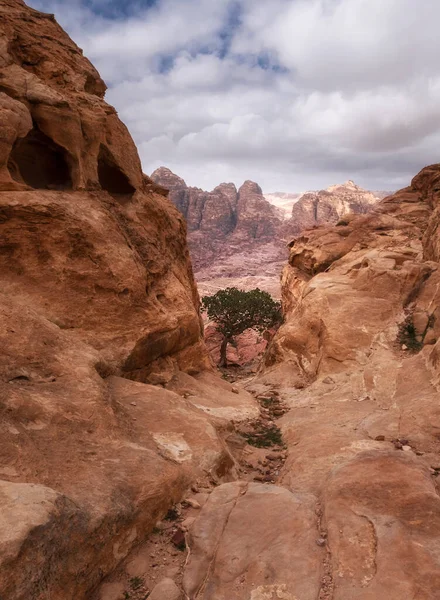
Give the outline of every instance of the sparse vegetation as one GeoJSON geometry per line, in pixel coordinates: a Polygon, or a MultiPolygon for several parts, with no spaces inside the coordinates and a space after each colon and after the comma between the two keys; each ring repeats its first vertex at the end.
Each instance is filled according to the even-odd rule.
{"type": "Polygon", "coordinates": [[[131,578],[130,578],[128,583],[129,589],[124,591],[123,598],[125,600],[146,600],[150,594],[146,587],[145,583],[145,579],[142,577],[136,576],[131,578]]]}
{"type": "Polygon", "coordinates": [[[409,351],[415,353],[421,350],[423,343],[418,339],[416,329],[412,320],[412,316],[410,316],[400,325],[398,335],[398,341],[401,345],[406,347],[409,351]]]}
{"type": "Polygon", "coordinates": [[[142,577],[134,577],[129,580],[129,584],[132,590],[136,590],[140,588],[140,587],[144,585],[144,581],[142,577]]]}
{"type": "Polygon", "coordinates": [[[218,330],[223,336],[220,354],[220,366],[227,367],[226,351],[228,344],[233,342],[234,337],[251,328],[262,333],[282,322],[281,304],[273,300],[270,294],[257,288],[247,292],[233,287],[218,291],[214,296],[206,296],[202,298],[202,307],[207,313],[209,318],[215,322],[218,330]]]}
{"type": "Polygon", "coordinates": [[[175,508],[170,508],[164,518],[165,520],[170,521],[176,521],[179,517],[179,513],[177,509],[175,508]]]}
{"type": "Polygon", "coordinates": [[[274,425],[267,427],[256,423],[254,432],[242,434],[250,445],[260,448],[266,448],[276,446],[281,446],[283,443],[281,431],[276,425],[274,425]]]}

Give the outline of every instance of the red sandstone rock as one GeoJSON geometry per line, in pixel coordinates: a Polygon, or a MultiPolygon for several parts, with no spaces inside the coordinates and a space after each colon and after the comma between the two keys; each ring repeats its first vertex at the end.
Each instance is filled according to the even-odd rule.
{"type": "Polygon", "coordinates": [[[195,600],[241,600],[245,598],[260,600],[275,598],[314,600],[318,597],[320,585],[320,566],[322,551],[316,546],[314,531],[316,519],[312,497],[300,497],[280,487],[255,483],[236,482],[220,486],[211,495],[191,529],[189,540],[190,554],[184,577],[184,588],[188,598],[195,600]]]}
{"type": "Polygon", "coordinates": [[[198,477],[211,473],[217,478],[227,477],[235,466],[217,430],[232,419],[255,418],[257,411],[253,399],[247,393],[233,394],[230,385],[214,377],[203,341],[198,297],[189,260],[184,219],[165,196],[167,192],[142,174],[135,145],[113,109],[103,101],[105,86],[96,71],[52,17],[31,9],[19,0],[5,0],[1,3],[2,39],[0,46],[0,123],[3,135],[0,145],[0,459],[0,597],[10,600],[78,600],[88,598],[100,580],[123,560],[198,477]],[[196,406],[182,396],[184,388],[193,390],[196,406]],[[145,382],[166,386],[172,382],[173,392],[145,382]]]}
{"type": "Polygon", "coordinates": [[[430,468],[437,463],[440,384],[439,274],[439,243],[440,164],[423,169],[408,187],[383,200],[369,215],[350,217],[345,225],[307,230],[292,243],[289,264],[283,273],[283,295],[287,321],[278,331],[267,355],[265,372],[258,385],[276,385],[291,410],[278,422],[289,450],[279,483],[299,494],[316,496],[319,531],[327,533],[328,556],[322,562],[325,599],[397,600],[414,597],[434,599],[438,592],[440,565],[439,541],[440,505],[437,471],[430,468]]]}
{"type": "Polygon", "coordinates": [[[308,192],[302,195],[300,199],[293,206],[290,220],[286,223],[283,229],[284,235],[295,235],[316,225],[335,223],[341,219],[347,214],[364,214],[370,212],[380,199],[375,193],[362,189],[351,180],[341,185],[335,185],[318,192],[308,192]]]}
{"type": "Polygon", "coordinates": [[[362,189],[350,181],[345,184],[331,187],[326,190],[302,194],[300,200],[294,204],[291,218],[285,222],[285,212],[266,200],[258,184],[247,180],[237,192],[234,184],[223,183],[210,192],[187,186],[183,180],[165,167],[161,167],[152,174],[153,181],[170,190],[170,199],[186,218],[189,232],[188,239],[197,282],[202,285],[203,290],[212,288],[213,292],[226,287],[234,286],[243,289],[253,289],[258,286],[278,298],[280,293],[279,274],[286,257],[286,243],[291,237],[310,227],[325,223],[335,223],[345,214],[368,213],[384,193],[373,193],[362,189]]]}
{"type": "MultiPolygon", "coordinates": [[[[250,252],[254,249],[274,240],[277,246],[276,253],[278,260],[284,257],[283,243],[277,239],[277,233],[281,225],[282,219],[280,212],[264,198],[261,189],[255,182],[246,181],[238,192],[233,183],[223,183],[210,192],[187,186],[185,182],[165,167],[160,167],[151,176],[155,182],[170,190],[170,199],[186,218],[188,226],[188,240],[193,264],[196,272],[205,267],[221,264],[223,259],[243,251],[250,252]]],[[[264,260],[270,262],[272,255],[264,260]]],[[[240,269],[243,273],[243,264],[240,269]]]]}
{"type": "MultiPolygon", "coordinates": [[[[256,362],[263,354],[267,347],[268,341],[265,336],[251,329],[235,337],[235,344],[229,344],[227,350],[227,356],[228,364],[233,364],[243,366],[256,362]]],[[[209,352],[215,364],[219,364],[220,360],[220,348],[222,341],[222,335],[217,332],[214,324],[210,324],[205,327],[205,342],[209,352]]]]}

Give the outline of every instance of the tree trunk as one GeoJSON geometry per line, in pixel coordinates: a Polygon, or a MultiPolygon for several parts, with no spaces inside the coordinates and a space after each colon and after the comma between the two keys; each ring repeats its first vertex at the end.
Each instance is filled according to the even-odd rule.
{"type": "Polygon", "coordinates": [[[229,339],[225,337],[224,338],[221,344],[220,351],[220,361],[219,366],[222,367],[227,367],[227,357],[226,352],[229,339]]]}

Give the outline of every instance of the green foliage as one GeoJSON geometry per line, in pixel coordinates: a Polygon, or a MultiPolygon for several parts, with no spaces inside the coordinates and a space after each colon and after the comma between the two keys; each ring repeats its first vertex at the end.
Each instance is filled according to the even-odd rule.
{"type": "Polygon", "coordinates": [[[170,521],[176,521],[179,517],[179,513],[175,507],[172,507],[174,508],[169,509],[167,513],[164,518],[165,520],[170,521]]]}
{"type": "Polygon", "coordinates": [[[247,433],[243,434],[249,444],[256,447],[261,448],[268,448],[272,446],[277,446],[282,445],[282,437],[281,430],[275,425],[267,427],[263,425],[256,425],[254,433],[247,433]]]}
{"type": "Polygon", "coordinates": [[[136,590],[138,589],[144,585],[144,579],[141,577],[136,576],[138,577],[134,577],[129,580],[129,583],[132,590],[136,590]]]}
{"type": "Polygon", "coordinates": [[[411,317],[408,317],[405,322],[401,324],[399,328],[398,339],[399,343],[406,346],[410,352],[416,352],[420,351],[423,346],[422,342],[418,340],[416,330],[411,317]]]}
{"type": "Polygon", "coordinates": [[[247,292],[231,287],[217,292],[212,296],[206,296],[202,298],[202,305],[209,318],[215,322],[218,330],[228,340],[250,328],[263,332],[282,322],[281,304],[272,299],[269,293],[256,289],[247,292]]]}

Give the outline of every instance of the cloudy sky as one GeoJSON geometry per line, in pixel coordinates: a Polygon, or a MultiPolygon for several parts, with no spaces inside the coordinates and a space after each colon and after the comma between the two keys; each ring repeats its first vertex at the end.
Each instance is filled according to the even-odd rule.
{"type": "Polygon", "coordinates": [[[390,190],[405,186],[424,165],[440,161],[440,2],[436,0],[26,0],[33,7],[53,14],[90,58],[108,84],[107,100],[114,105],[136,140],[146,174],[164,164],[185,178],[188,184],[210,189],[222,181],[257,180],[266,192],[315,189],[351,179],[367,188],[390,190]]]}

